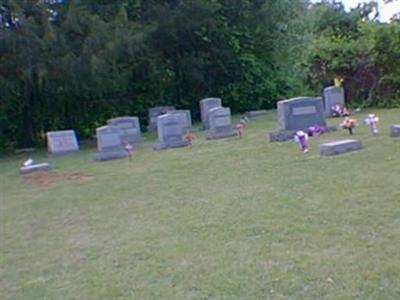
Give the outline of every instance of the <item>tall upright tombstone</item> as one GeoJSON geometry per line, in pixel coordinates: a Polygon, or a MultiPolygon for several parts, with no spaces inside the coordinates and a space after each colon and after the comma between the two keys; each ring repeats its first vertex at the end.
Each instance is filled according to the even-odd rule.
{"type": "Polygon", "coordinates": [[[233,130],[231,120],[231,113],[230,108],[220,107],[216,107],[209,110],[209,123],[210,127],[209,129],[209,133],[207,137],[209,139],[216,139],[230,137],[237,135],[233,130]]]}
{"type": "Polygon", "coordinates": [[[123,148],[121,140],[122,132],[118,127],[110,126],[104,126],[96,129],[97,143],[98,152],[95,154],[94,159],[97,161],[105,161],[109,160],[125,158],[128,156],[128,152],[123,148]]]}
{"type": "Polygon", "coordinates": [[[324,111],[323,101],[321,98],[313,97],[299,97],[278,102],[278,107],[277,111],[278,115],[278,127],[276,131],[270,133],[270,142],[283,141],[292,139],[296,131],[300,130],[307,131],[310,126],[317,125],[325,127],[328,131],[332,131],[336,130],[336,127],[327,127],[324,111]]]}
{"type": "Polygon", "coordinates": [[[209,117],[208,119],[209,110],[216,107],[220,107],[222,106],[222,102],[220,98],[207,98],[200,100],[200,108],[202,124],[204,130],[208,130],[210,126],[209,125],[209,117]]]}
{"type": "Polygon", "coordinates": [[[179,118],[184,132],[191,129],[192,127],[192,123],[191,114],[190,110],[175,110],[168,113],[170,114],[177,115],[179,118]]]}
{"type": "Polygon", "coordinates": [[[49,152],[53,154],[64,154],[71,153],[75,152],[79,150],[79,146],[77,140],[76,135],[74,130],[65,130],[63,131],[52,131],[46,133],[47,141],[47,147],[49,152]]]}
{"type": "Polygon", "coordinates": [[[109,126],[113,126],[118,127],[121,131],[121,141],[123,145],[127,143],[132,144],[138,143],[143,141],[143,139],[141,135],[141,132],[140,125],[138,117],[132,117],[127,116],[123,117],[119,117],[108,120],[107,123],[109,126]]]}
{"type": "Polygon", "coordinates": [[[332,112],[331,111],[333,106],[338,105],[344,108],[345,104],[344,89],[341,87],[335,86],[331,86],[324,89],[323,92],[324,108],[324,112],[326,117],[332,116],[332,112]]]}
{"type": "Polygon", "coordinates": [[[157,131],[157,118],[160,116],[168,113],[175,110],[175,107],[171,106],[158,106],[149,109],[148,120],[149,125],[148,126],[148,130],[153,131],[157,131]]]}
{"type": "Polygon", "coordinates": [[[184,130],[182,126],[181,120],[179,116],[175,114],[165,114],[157,118],[157,124],[158,140],[153,146],[153,150],[160,150],[170,148],[184,147],[190,144],[184,139],[184,130]]]}

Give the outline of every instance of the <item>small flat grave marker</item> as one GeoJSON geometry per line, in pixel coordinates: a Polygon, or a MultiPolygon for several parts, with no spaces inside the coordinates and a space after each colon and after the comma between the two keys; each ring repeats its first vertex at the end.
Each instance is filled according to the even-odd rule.
{"type": "Polygon", "coordinates": [[[400,125],[392,125],[390,128],[390,136],[393,137],[400,137],[400,125]]]}
{"type": "Polygon", "coordinates": [[[343,140],[330,142],[321,144],[319,147],[320,155],[324,156],[328,156],[337,155],[345,153],[362,149],[362,145],[361,141],[353,139],[346,139],[348,140],[343,140]]]}

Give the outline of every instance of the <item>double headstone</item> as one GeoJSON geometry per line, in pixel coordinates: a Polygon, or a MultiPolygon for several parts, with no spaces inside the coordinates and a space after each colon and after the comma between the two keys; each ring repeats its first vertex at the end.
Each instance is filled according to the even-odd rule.
{"type": "Polygon", "coordinates": [[[97,145],[98,151],[95,155],[94,159],[97,161],[104,161],[108,160],[124,158],[128,156],[127,152],[124,148],[121,140],[121,136],[123,135],[122,131],[118,127],[112,126],[104,126],[96,129],[97,141],[97,145]]]}
{"type": "Polygon", "coordinates": [[[47,135],[47,147],[49,152],[53,154],[65,154],[75,152],[79,150],[79,146],[77,140],[76,135],[74,130],[66,130],[64,131],[57,131],[47,132],[46,137],[47,135]]]}
{"type": "Polygon", "coordinates": [[[158,106],[149,109],[148,120],[149,124],[148,126],[148,130],[152,131],[156,131],[157,129],[157,118],[162,115],[166,114],[171,111],[175,111],[175,107],[171,106],[158,106]]]}
{"type": "Polygon", "coordinates": [[[332,107],[338,105],[343,108],[345,105],[344,91],[342,87],[335,86],[332,86],[325,88],[323,92],[324,108],[325,117],[332,116],[332,107]]]}
{"type": "Polygon", "coordinates": [[[215,139],[229,137],[237,135],[232,129],[230,108],[220,107],[216,107],[211,109],[210,109],[208,113],[209,123],[210,128],[209,129],[209,133],[207,137],[209,139],[215,139]]]}
{"type": "Polygon", "coordinates": [[[184,139],[184,128],[182,127],[181,118],[176,114],[170,113],[172,114],[168,114],[162,115],[157,118],[157,126],[158,140],[153,146],[153,150],[160,150],[168,148],[184,147],[190,144],[184,139]]]}
{"type": "Polygon", "coordinates": [[[204,130],[208,130],[210,128],[209,119],[209,110],[216,107],[221,107],[222,103],[221,99],[219,98],[205,98],[207,99],[202,99],[200,102],[200,108],[202,125],[204,130]]]}
{"type": "Polygon", "coordinates": [[[318,125],[323,127],[330,131],[336,130],[336,127],[327,127],[325,118],[323,102],[321,98],[311,97],[299,97],[278,102],[278,107],[277,111],[278,115],[278,127],[277,131],[270,133],[270,141],[272,142],[289,140],[292,139],[297,130],[307,131],[310,126],[318,125]]]}
{"type": "Polygon", "coordinates": [[[123,145],[128,143],[130,144],[134,144],[143,141],[143,139],[141,135],[141,132],[139,120],[137,117],[132,117],[126,116],[128,117],[119,117],[108,120],[107,123],[109,126],[113,126],[119,128],[121,131],[121,142],[123,145]]]}

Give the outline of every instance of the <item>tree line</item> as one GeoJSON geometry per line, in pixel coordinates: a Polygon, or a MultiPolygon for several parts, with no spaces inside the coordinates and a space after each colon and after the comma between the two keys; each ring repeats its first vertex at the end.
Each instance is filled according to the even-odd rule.
{"type": "Polygon", "coordinates": [[[82,138],[91,137],[96,127],[101,126],[109,118],[121,115],[135,115],[146,121],[148,108],[158,105],[173,105],[178,108],[189,108],[196,119],[199,115],[198,101],[209,96],[221,97],[225,106],[229,106],[235,112],[262,108],[267,109],[275,107],[276,101],[294,96],[319,94],[323,87],[332,83],[333,77],[343,77],[349,105],[374,105],[390,107],[400,106],[400,69],[393,66],[400,65],[400,23],[395,19],[389,24],[378,23],[376,14],[377,4],[372,1],[345,12],[343,5],[335,1],[324,1],[315,5],[306,0],[64,0],[54,1],[11,0],[2,2],[2,14],[15,22],[12,27],[0,26],[0,150],[39,145],[43,142],[45,131],[75,128],[82,138]]]}

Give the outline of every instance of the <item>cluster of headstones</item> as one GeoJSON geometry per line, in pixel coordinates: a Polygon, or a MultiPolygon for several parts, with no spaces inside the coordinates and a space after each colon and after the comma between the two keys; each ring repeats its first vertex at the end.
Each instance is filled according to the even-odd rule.
{"type": "Polygon", "coordinates": [[[189,143],[184,137],[185,133],[192,128],[191,110],[176,110],[175,107],[169,106],[159,106],[150,109],[148,118],[149,122],[148,131],[156,131],[159,139],[154,143],[153,148],[155,150],[160,150],[168,148],[174,148],[187,146],[189,143]]]}
{"type": "MultiPolygon", "coordinates": [[[[335,86],[324,88],[323,97],[301,97],[280,101],[277,106],[278,122],[278,126],[277,130],[269,134],[271,143],[293,139],[297,131],[306,131],[309,127],[317,125],[323,127],[328,131],[336,131],[337,127],[327,127],[326,117],[331,116],[331,108],[336,105],[344,107],[345,103],[343,88],[335,86]]],[[[334,155],[356,150],[361,149],[362,145],[361,141],[350,139],[345,140],[335,141],[320,145],[320,155],[334,155]]],[[[392,125],[390,135],[393,137],[400,137],[400,125],[392,125]]]]}

